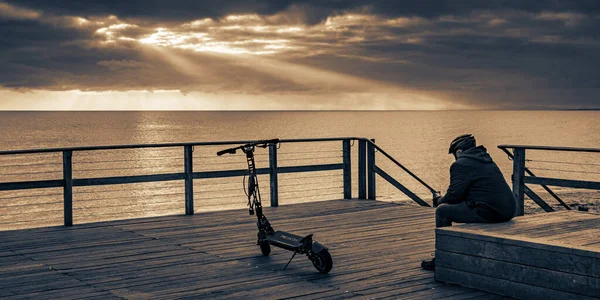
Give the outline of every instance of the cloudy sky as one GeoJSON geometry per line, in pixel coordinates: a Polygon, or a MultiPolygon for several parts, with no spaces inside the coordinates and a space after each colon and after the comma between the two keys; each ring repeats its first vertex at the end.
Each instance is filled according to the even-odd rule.
{"type": "Polygon", "coordinates": [[[545,0],[525,1],[489,0],[216,0],[212,1],[154,0],[0,0],[0,109],[240,109],[563,109],[600,107],[600,3],[596,0],[545,0]]]}

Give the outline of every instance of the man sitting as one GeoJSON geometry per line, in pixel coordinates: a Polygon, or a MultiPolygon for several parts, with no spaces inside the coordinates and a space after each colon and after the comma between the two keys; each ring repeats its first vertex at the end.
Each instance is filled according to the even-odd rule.
{"type": "MultiPolygon", "coordinates": [[[[452,226],[452,222],[463,223],[492,223],[509,221],[514,217],[516,210],[516,201],[509,186],[500,170],[487,152],[486,148],[482,146],[476,146],[475,138],[470,134],[459,136],[452,141],[449,148],[449,153],[454,155],[455,161],[450,168],[450,183],[445,195],[434,199],[434,207],[437,207],[435,217],[436,227],[452,226]]],[[[424,270],[435,270],[435,258],[430,261],[424,261],[420,264],[424,270]]]]}

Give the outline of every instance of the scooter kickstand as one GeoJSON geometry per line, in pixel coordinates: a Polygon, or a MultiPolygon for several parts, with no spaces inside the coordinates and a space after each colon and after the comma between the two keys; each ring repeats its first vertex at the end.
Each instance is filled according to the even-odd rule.
{"type": "Polygon", "coordinates": [[[298,252],[296,251],[295,250],[292,256],[288,262],[283,269],[284,271],[298,252]]]}

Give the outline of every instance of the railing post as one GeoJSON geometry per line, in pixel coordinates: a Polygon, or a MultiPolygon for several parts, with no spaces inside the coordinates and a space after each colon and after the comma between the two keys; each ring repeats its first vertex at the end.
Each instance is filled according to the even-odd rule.
{"type": "Polygon", "coordinates": [[[193,185],[193,145],[184,145],[184,161],[185,183],[185,215],[194,215],[193,185]]]}
{"type": "MultiPolygon", "coordinates": [[[[368,170],[367,174],[368,184],[368,199],[371,200],[375,200],[376,198],[376,190],[375,167],[375,149],[373,145],[374,144],[369,143],[368,146],[367,150],[368,170]]],[[[371,138],[371,142],[375,143],[375,140],[371,138]]]]}
{"type": "Polygon", "coordinates": [[[524,201],[525,185],[523,179],[525,175],[525,149],[521,148],[514,148],[513,169],[512,179],[513,189],[513,193],[517,203],[516,216],[524,216],[524,201]]]}
{"type": "Polygon", "coordinates": [[[277,144],[269,144],[269,155],[270,177],[270,197],[271,207],[278,207],[278,187],[277,154],[277,144]]]}
{"type": "Polygon", "coordinates": [[[63,189],[64,195],[63,199],[64,217],[64,226],[72,226],[73,224],[72,196],[73,192],[72,190],[73,186],[72,169],[72,150],[68,150],[63,152],[63,176],[64,184],[63,189]]]}
{"type": "Polygon", "coordinates": [[[366,141],[361,139],[358,142],[358,199],[366,199],[366,141]]]}
{"type": "Polygon", "coordinates": [[[352,191],[351,168],[351,145],[349,139],[344,139],[342,144],[343,156],[343,162],[344,166],[343,173],[344,198],[345,199],[352,199],[352,191]]]}

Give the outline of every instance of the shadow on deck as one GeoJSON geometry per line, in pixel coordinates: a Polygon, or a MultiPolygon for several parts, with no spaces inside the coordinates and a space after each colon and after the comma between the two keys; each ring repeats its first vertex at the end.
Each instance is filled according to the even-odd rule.
{"type": "Polygon", "coordinates": [[[217,299],[236,298],[259,299],[288,298],[311,299],[371,298],[412,299],[499,299],[501,296],[435,281],[433,273],[420,269],[420,260],[429,259],[434,251],[434,232],[433,209],[367,200],[337,200],[265,208],[265,212],[276,230],[288,231],[302,235],[314,232],[315,239],[328,247],[334,260],[334,266],[330,274],[318,274],[305,256],[297,256],[285,271],[281,270],[291,256],[291,252],[274,247],[270,257],[262,257],[256,242],[255,220],[244,210],[203,213],[192,216],[172,216],[78,225],[71,228],[58,227],[0,232],[0,298],[13,299],[108,299],[115,298],[138,299],[206,298],[217,299]]]}

